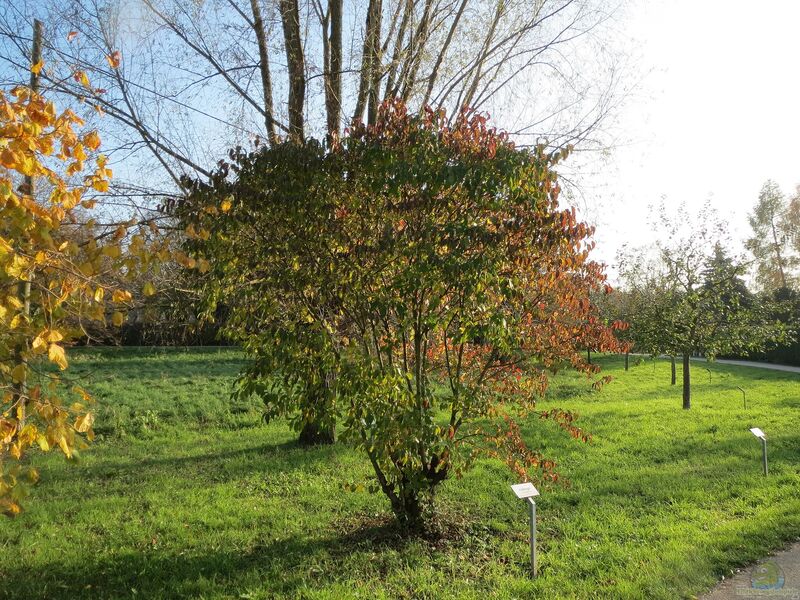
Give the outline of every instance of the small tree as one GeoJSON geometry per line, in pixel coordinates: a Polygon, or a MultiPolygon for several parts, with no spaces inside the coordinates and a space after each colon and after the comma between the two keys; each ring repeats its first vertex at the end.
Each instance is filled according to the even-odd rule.
{"type": "Polygon", "coordinates": [[[39,479],[35,468],[23,466],[22,456],[33,447],[46,451],[56,447],[68,458],[75,458],[93,436],[92,397],[78,385],[66,390],[54,369],[45,368],[48,360],[60,372],[68,367],[65,348],[70,341],[85,335],[84,325],[93,321],[122,324],[124,309],[131,297],[120,274],[130,273],[149,256],[140,235],[128,239],[127,249],[121,245],[130,224],[123,223],[101,231],[88,215],[95,203],[88,195],[89,191],[106,191],[111,173],[104,156],[95,154],[101,144],[96,131],[79,134],[82,119],[68,110],[58,115],[54,104],[27,88],[17,87],[8,94],[0,90],[0,289],[0,390],[0,510],[9,516],[19,513],[28,484],[39,479]],[[92,154],[95,167],[87,169],[92,154]]]}
{"type": "MultiPolygon", "coordinates": [[[[620,349],[611,329],[598,318],[589,293],[605,286],[601,266],[589,259],[591,228],[577,221],[574,211],[558,209],[559,188],[553,166],[564,154],[517,150],[504,135],[489,129],[483,116],[463,116],[450,127],[440,112],[409,117],[401,103],[383,105],[375,126],[358,126],[327,152],[315,145],[294,157],[303,164],[265,173],[261,155],[234,155],[236,182],[227,184],[227,168],[209,185],[194,184],[187,206],[195,230],[209,231],[207,240],[194,240],[195,251],[207,252],[219,287],[251,290],[236,298],[240,336],[256,359],[242,380],[242,391],[262,394],[282,410],[298,407],[293,387],[275,393],[271,378],[274,367],[290,385],[292,373],[313,368],[333,374],[323,383],[341,420],[343,437],[365,452],[400,524],[407,531],[419,530],[438,486],[450,476],[462,473],[481,452],[503,457],[522,477],[531,468],[553,479],[552,463],[524,446],[516,422],[535,411],[536,399],[547,388],[547,371],[569,366],[590,374],[598,370],[582,359],[587,345],[602,351],[620,349]],[[236,242],[240,235],[256,243],[236,242]]],[[[576,437],[584,437],[570,412],[553,410],[535,413],[554,420],[576,437]]]]}
{"type": "Polygon", "coordinates": [[[727,256],[720,242],[726,235],[725,229],[707,205],[699,215],[698,222],[685,232],[685,224],[661,219],[670,242],[658,242],[659,261],[647,269],[640,268],[641,260],[625,261],[619,267],[626,289],[637,300],[631,319],[631,330],[638,347],[651,354],[683,355],[683,409],[691,408],[690,356],[701,354],[712,360],[718,355],[736,352],[745,354],[762,349],[770,342],[782,339],[785,334],[785,326],[771,318],[771,309],[748,292],[741,278],[746,272],[746,265],[727,256]]]}

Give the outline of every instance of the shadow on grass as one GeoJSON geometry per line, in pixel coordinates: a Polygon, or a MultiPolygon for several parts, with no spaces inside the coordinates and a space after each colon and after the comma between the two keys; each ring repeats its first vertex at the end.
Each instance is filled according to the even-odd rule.
{"type": "MultiPolygon", "coordinates": [[[[129,484],[135,481],[144,483],[161,478],[185,479],[195,486],[200,478],[212,482],[222,478],[227,479],[236,476],[259,473],[287,473],[299,470],[307,470],[317,464],[330,462],[343,447],[339,445],[306,447],[294,440],[278,443],[261,444],[233,450],[209,452],[178,457],[166,456],[147,458],[133,458],[128,461],[113,462],[107,459],[91,465],[81,465],[73,469],[48,470],[46,482],[48,486],[57,484],[61,481],[78,480],[90,483],[94,481],[101,483],[118,481],[129,484]]],[[[96,495],[104,495],[102,490],[87,485],[83,498],[92,496],[89,490],[97,489],[96,495]]]]}
{"type": "Polygon", "coordinates": [[[88,360],[76,362],[73,370],[75,374],[83,376],[90,375],[97,377],[108,377],[112,376],[117,379],[134,378],[139,381],[143,378],[160,378],[164,376],[174,378],[195,378],[200,374],[203,379],[210,377],[235,377],[246,363],[244,359],[228,357],[218,358],[211,356],[206,356],[182,360],[176,363],[171,357],[165,355],[163,363],[153,357],[129,357],[112,360],[103,359],[98,361],[88,360]]]}
{"type": "MultiPolygon", "coordinates": [[[[410,541],[401,536],[392,519],[386,514],[377,518],[356,514],[337,523],[293,537],[276,530],[260,531],[258,521],[250,524],[258,533],[255,540],[245,547],[221,546],[206,542],[206,549],[157,547],[106,549],[89,561],[77,562],[71,556],[30,567],[0,568],[0,598],[127,598],[239,597],[256,590],[259,597],[295,597],[360,576],[367,591],[371,582],[379,581],[399,569],[414,568],[416,562],[427,561],[439,548],[430,545],[409,549],[410,541]]],[[[565,493],[549,511],[565,514],[584,510],[586,501],[597,507],[632,506],[645,519],[657,506],[685,501],[694,505],[700,499],[694,494],[729,487],[732,480],[744,483],[753,465],[737,461],[742,452],[740,439],[716,444],[714,453],[725,458],[724,464],[702,465],[706,442],[698,439],[677,444],[683,460],[694,456],[696,464],[682,462],[663,469],[629,471],[616,479],[597,481],[593,487],[565,493]],[[713,476],[723,466],[719,479],[713,476]]],[[[195,461],[213,465],[234,461],[234,468],[243,472],[308,468],[309,462],[329,460],[336,448],[302,449],[295,441],[173,459],[159,458],[135,462],[103,464],[90,470],[90,476],[104,478],[112,468],[127,472],[142,470],[144,478],[163,472],[165,464],[185,472],[195,461]]],[[[737,559],[736,554],[746,546],[733,538],[726,557],[707,557],[709,571],[719,574],[730,564],[748,560],[758,548],[737,559]]],[[[797,445],[789,444],[775,453],[776,462],[797,460],[797,445]]],[[[544,549],[561,536],[553,530],[543,542],[544,549]]],[[[472,554],[468,544],[459,545],[459,553],[472,554]]],[[[728,489],[719,501],[739,493],[728,489]]],[[[461,531],[468,531],[469,523],[454,524],[461,531]]],[[[700,503],[716,501],[711,496],[702,499],[700,503]]],[[[760,544],[766,548],[770,542],[767,538],[760,544]]],[[[757,479],[757,466],[751,475],[757,479]]]]}
{"type": "Polygon", "coordinates": [[[402,551],[411,540],[402,537],[393,521],[387,517],[377,522],[368,522],[347,533],[326,536],[265,540],[244,549],[231,548],[182,551],[160,551],[156,549],[137,551],[124,551],[99,557],[94,562],[76,564],[66,560],[39,565],[36,569],[24,568],[6,571],[0,565],[0,598],[124,598],[133,596],[151,598],[182,598],[209,595],[239,598],[245,590],[235,588],[249,583],[267,597],[294,597],[299,589],[326,585],[347,576],[336,568],[355,554],[362,553],[369,555],[386,551],[402,551]]]}

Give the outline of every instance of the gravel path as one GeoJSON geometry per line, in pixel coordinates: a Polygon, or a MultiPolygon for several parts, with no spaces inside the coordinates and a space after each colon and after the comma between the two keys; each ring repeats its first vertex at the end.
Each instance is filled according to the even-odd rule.
{"type": "Polygon", "coordinates": [[[800,541],[788,549],[761,560],[751,567],[745,568],[731,577],[724,580],[713,590],[709,594],[701,596],[701,600],[741,600],[757,598],[769,598],[789,600],[800,600],[800,541]]]}
{"type": "MultiPolygon", "coordinates": [[[[722,364],[735,365],[739,366],[759,368],[782,371],[787,372],[791,372],[800,374],[800,367],[796,366],[785,365],[762,362],[735,360],[719,359],[714,362],[722,364]]],[[[702,361],[706,359],[698,359],[702,361]]]]}

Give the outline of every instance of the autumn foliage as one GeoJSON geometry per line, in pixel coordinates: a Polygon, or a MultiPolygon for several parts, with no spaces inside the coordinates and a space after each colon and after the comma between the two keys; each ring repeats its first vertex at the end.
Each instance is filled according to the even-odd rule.
{"type": "Polygon", "coordinates": [[[0,92],[0,343],[0,510],[9,515],[18,514],[28,484],[37,481],[38,473],[20,460],[32,446],[46,452],[54,448],[73,459],[93,436],[92,398],[85,389],[62,380],[59,373],[69,367],[65,349],[72,340],[83,335],[84,326],[92,321],[121,323],[131,296],[125,285],[125,276],[150,258],[143,236],[130,230],[132,223],[122,223],[100,233],[90,216],[95,202],[88,197],[89,191],[105,192],[112,174],[103,155],[97,153],[101,141],[96,131],[79,132],[84,122],[70,110],[59,113],[53,103],[21,86],[8,93],[0,92]]]}
{"type": "Polygon", "coordinates": [[[316,385],[324,390],[324,410],[340,423],[342,437],[364,451],[375,470],[376,488],[384,492],[401,524],[410,530],[420,528],[437,485],[452,475],[460,475],[480,453],[503,458],[520,477],[556,478],[553,464],[523,443],[518,423],[532,415],[554,422],[576,437],[586,439],[571,413],[560,410],[539,411],[536,403],[548,386],[548,373],[568,366],[592,375],[598,368],[583,361],[583,349],[620,350],[613,328],[600,321],[589,294],[607,289],[601,265],[590,259],[592,228],[578,221],[574,210],[559,208],[560,187],[554,167],[569,151],[520,150],[481,115],[465,114],[449,126],[442,113],[408,114],[401,103],[384,104],[374,126],[357,125],[327,149],[315,142],[284,145],[249,154],[236,151],[208,183],[191,182],[187,201],[177,212],[194,233],[189,252],[211,263],[206,293],[210,307],[222,302],[232,311],[226,333],[243,343],[253,359],[241,382],[241,393],[262,395],[271,414],[308,414],[308,391],[316,385]]]}

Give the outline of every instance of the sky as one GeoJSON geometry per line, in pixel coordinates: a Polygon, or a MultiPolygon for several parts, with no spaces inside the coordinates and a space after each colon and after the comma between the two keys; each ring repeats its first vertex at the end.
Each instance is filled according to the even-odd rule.
{"type": "Polygon", "coordinates": [[[750,234],[747,216],[756,202],[760,188],[767,179],[774,179],[788,195],[800,182],[800,48],[796,31],[800,22],[800,3],[793,0],[763,0],[757,3],[734,0],[636,0],[625,21],[642,74],[636,90],[629,96],[618,115],[615,131],[618,142],[610,157],[597,172],[583,176],[588,218],[596,223],[597,258],[613,265],[617,251],[625,242],[633,246],[647,244],[658,234],[649,226],[649,208],[665,198],[669,207],[684,202],[694,212],[708,199],[730,225],[732,237],[741,241],[750,234]]]}

